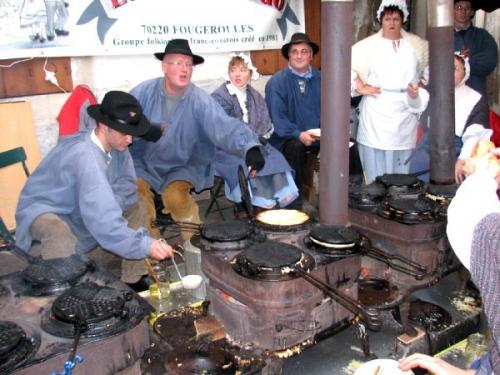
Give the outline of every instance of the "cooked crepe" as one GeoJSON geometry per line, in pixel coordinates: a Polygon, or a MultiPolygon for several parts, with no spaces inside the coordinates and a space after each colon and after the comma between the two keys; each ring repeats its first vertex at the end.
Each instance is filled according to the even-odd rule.
{"type": "Polygon", "coordinates": [[[302,224],[309,220],[309,216],[303,212],[297,210],[281,209],[273,210],[264,211],[258,214],[256,218],[259,221],[266,224],[275,225],[286,226],[302,224]]]}

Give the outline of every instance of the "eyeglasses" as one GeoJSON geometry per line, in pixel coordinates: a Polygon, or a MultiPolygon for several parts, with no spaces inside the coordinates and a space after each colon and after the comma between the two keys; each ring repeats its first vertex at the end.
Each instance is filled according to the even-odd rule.
{"type": "Polygon", "coordinates": [[[175,61],[171,61],[173,62],[166,61],[165,63],[169,65],[173,65],[180,68],[180,67],[184,68],[188,68],[189,69],[193,68],[193,63],[187,62],[175,61]]]}
{"type": "Polygon", "coordinates": [[[472,8],[469,6],[457,4],[456,6],[455,4],[455,10],[462,11],[460,10],[466,11],[470,11],[472,8]]]}
{"type": "Polygon", "coordinates": [[[309,49],[303,48],[305,49],[294,49],[290,50],[290,54],[293,55],[307,55],[311,53],[311,50],[309,49]]]}

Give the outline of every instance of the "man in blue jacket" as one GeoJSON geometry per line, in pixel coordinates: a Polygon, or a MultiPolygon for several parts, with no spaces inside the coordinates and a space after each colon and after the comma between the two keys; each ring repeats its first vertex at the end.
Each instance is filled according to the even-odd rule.
{"type": "Polygon", "coordinates": [[[493,37],[486,30],[472,26],[471,20],[474,16],[475,8],[470,0],[455,0],[454,9],[455,45],[455,50],[465,57],[469,57],[469,63],[471,68],[470,77],[467,81],[466,84],[486,97],[487,92],[486,87],[486,78],[495,68],[498,62],[498,47],[493,37]]]}
{"type": "Polygon", "coordinates": [[[62,138],[31,175],[22,191],[16,212],[16,247],[44,259],[68,257],[74,254],[86,254],[95,259],[107,259],[111,256],[122,258],[121,280],[130,284],[138,282],[147,272],[143,259],[149,257],[159,260],[172,256],[172,248],[162,241],[153,239],[145,228],[150,224],[145,209],[138,201],[136,191],[136,177],[128,147],[132,140],[132,136],[143,136],[149,131],[150,124],[136,99],[128,93],[112,91],[106,94],[101,104],[92,105],[87,108],[87,112],[97,123],[96,127],[62,138]]]}
{"type": "Polygon", "coordinates": [[[306,162],[306,152],[312,148],[317,152],[319,145],[315,138],[308,130],[320,127],[320,103],[321,81],[319,71],[312,68],[311,64],[313,57],[319,50],[319,46],[310,40],[305,33],[294,33],[289,43],[284,44],[281,50],[283,56],[289,61],[288,66],[274,74],[267,84],[265,90],[266,100],[274,127],[274,132],[269,142],[283,153],[290,165],[295,171],[295,183],[302,193],[303,173],[306,162]]]}
{"type": "MultiPolygon", "coordinates": [[[[159,124],[163,130],[161,138],[155,143],[142,141],[134,142],[131,150],[138,179],[138,193],[146,200],[153,201],[149,191],[150,187],[162,197],[165,213],[170,213],[175,221],[201,223],[198,205],[191,195],[191,190],[200,191],[213,186],[214,176],[214,160],[217,147],[244,158],[251,173],[255,173],[263,168],[265,162],[260,150],[261,145],[256,134],[236,118],[229,117],[220,106],[210,95],[191,83],[193,68],[204,61],[203,57],[193,54],[186,39],[173,39],[167,44],[164,52],[154,54],[161,63],[164,76],[143,82],[130,91],[141,104],[144,111],[152,123],[159,124]]],[[[182,231],[183,239],[190,239],[193,231],[182,231]]]]}

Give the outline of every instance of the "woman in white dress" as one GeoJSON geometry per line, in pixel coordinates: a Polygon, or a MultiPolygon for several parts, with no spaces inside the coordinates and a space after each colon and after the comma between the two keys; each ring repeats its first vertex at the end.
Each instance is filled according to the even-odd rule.
{"type": "Polygon", "coordinates": [[[406,162],[416,145],[418,115],[424,111],[428,103],[429,95],[427,91],[419,86],[419,79],[428,60],[428,43],[417,36],[406,32],[401,28],[409,15],[405,0],[383,0],[377,13],[377,17],[382,26],[379,32],[356,43],[352,49],[352,68],[356,77],[354,81],[355,94],[364,95],[360,104],[359,128],[357,134],[357,142],[365,176],[366,183],[370,183],[378,176],[387,173],[409,173],[409,166],[406,162]]]}

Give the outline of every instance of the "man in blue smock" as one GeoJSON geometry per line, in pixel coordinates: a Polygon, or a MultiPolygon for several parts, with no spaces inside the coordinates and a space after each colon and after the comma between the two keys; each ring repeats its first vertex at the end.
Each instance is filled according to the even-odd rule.
{"type": "Polygon", "coordinates": [[[295,171],[295,183],[302,194],[303,174],[306,163],[306,152],[312,148],[316,153],[319,147],[317,140],[308,130],[320,127],[320,101],[321,83],[319,71],[312,68],[311,64],[313,57],[319,50],[319,46],[310,40],[305,33],[295,33],[292,37],[290,42],[283,45],[281,51],[283,56],[289,61],[288,66],[274,74],[266,85],[265,92],[266,100],[274,127],[274,132],[269,142],[283,153],[289,164],[295,171]]]}
{"type": "MultiPolygon", "coordinates": [[[[252,174],[264,168],[264,159],[260,150],[261,146],[256,134],[236,118],[229,117],[220,106],[210,95],[191,83],[193,68],[204,61],[203,57],[193,54],[186,39],[173,39],[167,44],[164,52],[154,54],[161,63],[164,76],[142,82],[131,91],[141,104],[144,111],[152,123],[159,124],[163,130],[161,138],[155,143],[142,141],[134,142],[131,150],[138,179],[138,193],[146,200],[152,201],[150,188],[161,195],[164,207],[164,213],[170,213],[176,222],[201,223],[198,205],[191,195],[191,190],[200,191],[213,186],[215,153],[218,148],[245,158],[252,174]]],[[[186,231],[181,233],[184,239],[189,239],[193,232],[186,231]]]]}
{"type": "Polygon", "coordinates": [[[466,84],[486,97],[487,93],[486,78],[495,68],[498,62],[498,47],[495,40],[489,32],[481,28],[473,26],[471,21],[475,13],[475,9],[472,1],[468,0],[454,0],[454,7],[455,46],[455,52],[460,52],[461,55],[469,58],[469,62],[471,69],[470,76],[466,84]]]}
{"type": "Polygon", "coordinates": [[[98,123],[95,128],[62,138],[31,175],[22,191],[16,212],[16,246],[32,255],[46,259],[67,257],[76,254],[85,254],[98,261],[109,256],[123,258],[120,275],[123,281],[132,285],[148,272],[143,259],[149,257],[159,260],[172,256],[172,248],[162,241],[153,239],[144,227],[149,225],[146,209],[137,201],[136,186],[136,177],[128,147],[132,140],[132,136],[144,136],[151,127],[136,99],[128,93],[113,91],[106,93],[101,105],[90,105],[86,112],[98,123]]]}

